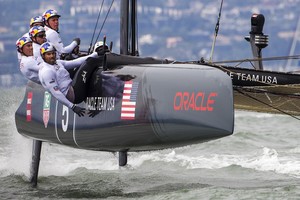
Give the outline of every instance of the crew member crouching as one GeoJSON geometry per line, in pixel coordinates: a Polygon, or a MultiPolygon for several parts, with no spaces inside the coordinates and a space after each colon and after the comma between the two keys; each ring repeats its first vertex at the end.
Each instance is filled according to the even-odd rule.
{"type": "Polygon", "coordinates": [[[51,43],[47,42],[41,45],[40,51],[43,61],[40,65],[41,67],[38,74],[40,81],[44,88],[48,91],[59,101],[63,104],[70,108],[80,117],[84,115],[85,109],[80,107],[76,105],[82,102],[86,98],[87,94],[87,89],[89,82],[90,77],[93,71],[94,71],[93,67],[87,66],[81,66],[77,72],[81,75],[76,77],[82,77],[71,80],[68,70],[79,66],[88,58],[92,57],[94,58],[98,57],[98,53],[96,51],[90,55],[78,58],[78,59],[68,61],[64,60],[58,60],[56,57],[56,49],[51,43]]]}

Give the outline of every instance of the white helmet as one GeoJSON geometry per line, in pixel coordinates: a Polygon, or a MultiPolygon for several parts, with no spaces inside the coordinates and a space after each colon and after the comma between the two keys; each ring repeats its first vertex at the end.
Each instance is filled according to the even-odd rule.
{"type": "Polygon", "coordinates": [[[43,19],[45,23],[49,18],[50,18],[55,16],[60,17],[60,16],[57,11],[53,9],[48,9],[50,10],[46,10],[43,14],[43,19]]]}
{"type": "Polygon", "coordinates": [[[29,34],[31,38],[36,36],[38,33],[45,32],[45,30],[43,26],[33,26],[31,29],[30,27],[29,34]]]}
{"type": "MultiPolygon", "coordinates": [[[[103,43],[104,45],[103,41],[100,41],[95,44],[93,52],[96,52],[97,48],[102,47],[103,47],[103,43]]],[[[106,45],[105,43],[105,48],[108,49],[107,43],[106,45]]]]}
{"type": "Polygon", "coordinates": [[[46,42],[42,44],[40,48],[40,54],[42,55],[47,52],[56,51],[55,47],[50,42],[46,42]]]}
{"type": "Polygon", "coordinates": [[[43,22],[43,17],[41,16],[36,16],[32,18],[31,18],[30,22],[30,26],[31,26],[35,23],[43,23],[44,21],[43,22]]]}
{"type": "Polygon", "coordinates": [[[19,38],[16,42],[16,46],[19,52],[19,50],[21,50],[24,45],[30,42],[31,42],[33,41],[29,38],[31,37],[22,36],[24,37],[19,38]]]}

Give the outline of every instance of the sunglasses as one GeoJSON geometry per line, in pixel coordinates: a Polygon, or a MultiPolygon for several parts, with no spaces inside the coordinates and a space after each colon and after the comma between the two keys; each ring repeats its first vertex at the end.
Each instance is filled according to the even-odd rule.
{"type": "Polygon", "coordinates": [[[46,37],[46,34],[37,34],[36,37],[42,38],[46,37]]]}

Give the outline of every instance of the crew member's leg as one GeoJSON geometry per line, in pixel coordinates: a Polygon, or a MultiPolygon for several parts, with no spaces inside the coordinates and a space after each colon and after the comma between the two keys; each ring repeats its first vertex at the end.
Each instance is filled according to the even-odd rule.
{"type": "Polygon", "coordinates": [[[100,66],[101,66],[103,61],[103,57],[98,57],[100,58],[88,58],[80,67],[77,71],[74,77],[72,83],[72,87],[73,85],[75,95],[75,99],[74,103],[78,104],[85,100],[87,96],[89,84],[90,81],[94,71],[100,66]]]}
{"type": "Polygon", "coordinates": [[[101,97],[102,95],[102,75],[101,77],[102,68],[100,67],[98,67],[93,73],[91,78],[89,84],[87,95],[87,97],[101,97]]]}
{"type": "Polygon", "coordinates": [[[72,68],[74,69],[69,69],[68,71],[70,75],[70,78],[73,79],[78,69],[79,68],[72,68]]]}
{"type": "MultiPolygon", "coordinates": [[[[95,100],[99,98],[97,97],[102,97],[102,76],[101,71],[102,73],[102,66],[101,68],[97,68],[94,72],[91,78],[89,85],[88,92],[86,100],[86,102],[96,102],[100,103],[99,102],[95,100]],[[92,101],[89,101],[90,100],[92,101]]],[[[101,112],[99,104],[93,104],[94,108],[90,109],[88,113],[89,117],[94,117],[100,113],[101,112]]]]}

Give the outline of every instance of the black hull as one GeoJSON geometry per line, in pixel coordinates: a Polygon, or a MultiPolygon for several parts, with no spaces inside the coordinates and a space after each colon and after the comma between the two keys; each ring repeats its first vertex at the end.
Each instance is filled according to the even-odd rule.
{"type": "Polygon", "coordinates": [[[263,70],[248,69],[224,66],[216,66],[220,69],[225,72],[231,77],[233,85],[234,93],[234,101],[235,109],[239,109],[258,112],[281,114],[290,115],[293,117],[300,115],[300,74],[296,74],[263,70]]]}
{"type": "Polygon", "coordinates": [[[251,86],[266,86],[283,85],[300,84],[300,74],[294,74],[282,72],[269,71],[265,70],[259,70],[243,68],[240,68],[224,66],[225,67],[218,67],[225,72],[231,77],[233,84],[233,86],[244,86],[242,87],[251,86]]]}
{"type": "Polygon", "coordinates": [[[103,151],[142,151],[176,147],[203,142],[232,134],[234,121],[233,100],[233,94],[231,80],[221,71],[211,67],[195,65],[159,65],[120,66],[114,70],[103,72],[103,87],[104,95],[100,98],[88,99],[79,106],[93,110],[100,110],[99,114],[92,118],[87,115],[80,118],[71,110],[64,106],[44,90],[42,86],[31,82],[27,85],[25,97],[16,114],[16,123],[18,131],[23,135],[38,140],[66,145],[78,148],[103,151]],[[123,104],[127,84],[136,85],[135,108],[126,108],[123,104]]]}

